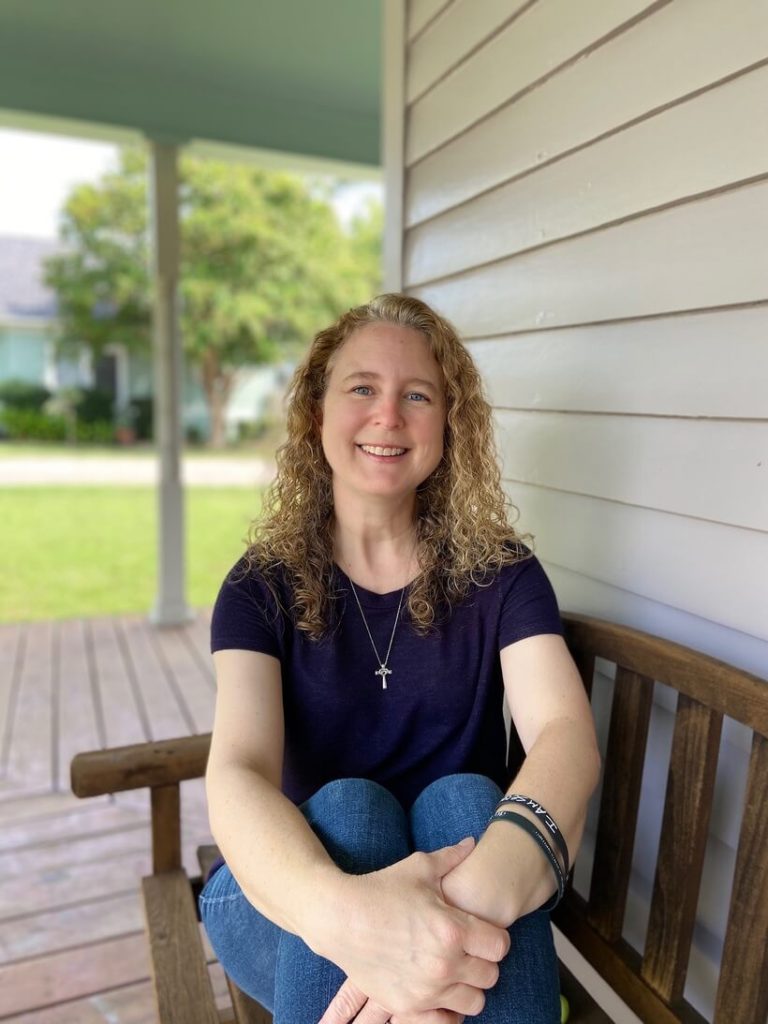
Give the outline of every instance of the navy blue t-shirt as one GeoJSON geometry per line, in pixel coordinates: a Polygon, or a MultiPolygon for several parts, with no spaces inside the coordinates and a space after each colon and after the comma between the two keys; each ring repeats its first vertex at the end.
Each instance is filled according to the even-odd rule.
{"type": "MultiPolygon", "coordinates": [[[[325,638],[315,642],[296,630],[287,611],[293,602],[287,582],[278,582],[279,606],[260,574],[238,563],[222,585],[213,613],[211,651],[245,649],[275,656],[281,664],[285,726],[283,791],[294,803],[301,803],[329,780],[362,776],[384,785],[407,807],[431,781],[462,771],[484,774],[506,789],[506,743],[502,709],[503,689],[499,653],[505,646],[534,635],[563,633],[553,587],[537,559],[532,556],[500,570],[488,585],[474,587],[426,637],[413,632],[404,601],[391,650],[386,690],[376,670],[380,668],[346,575],[336,566],[336,623],[325,638]]],[[[382,595],[357,587],[358,596],[379,654],[386,654],[400,598],[400,590],[382,595]]]]}

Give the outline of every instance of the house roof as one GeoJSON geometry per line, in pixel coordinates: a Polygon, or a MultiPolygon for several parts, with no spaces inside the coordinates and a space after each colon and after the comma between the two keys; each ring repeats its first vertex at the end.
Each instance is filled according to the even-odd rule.
{"type": "MultiPolygon", "coordinates": [[[[135,0],[128,3],[106,3],[102,0],[2,0],[0,14],[0,124],[19,127],[18,112],[132,130],[166,141],[203,140],[368,165],[379,164],[381,0],[231,0],[219,5],[206,0],[135,0]]],[[[28,125],[45,131],[38,121],[28,125]]]]}
{"type": "Polygon", "coordinates": [[[55,293],[43,283],[43,262],[45,258],[61,251],[62,245],[59,241],[11,236],[0,236],[0,320],[31,320],[50,319],[56,316],[57,306],[55,293]]]}

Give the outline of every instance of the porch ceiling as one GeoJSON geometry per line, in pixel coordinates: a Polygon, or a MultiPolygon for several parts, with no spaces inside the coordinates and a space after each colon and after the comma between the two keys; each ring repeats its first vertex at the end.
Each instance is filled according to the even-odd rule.
{"type": "Polygon", "coordinates": [[[128,4],[101,0],[4,0],[0,6],[0,105],[18,126],[20,114],[62,118],[133,130],[168,141],[204,140],[371,165],[379,164],[379,123],[381,0],[228,0],[216,5],[207,0],[132,0],[128,4]]]}

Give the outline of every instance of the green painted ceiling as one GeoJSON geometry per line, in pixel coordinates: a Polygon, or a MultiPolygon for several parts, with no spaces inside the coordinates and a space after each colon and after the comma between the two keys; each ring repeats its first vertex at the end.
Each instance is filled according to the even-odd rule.
{"type": "Polygon", "coordinates": [[[140,130],[155,138],[184,141],[198,139],[374,165],[379,163],[379,123],[381,0],[0,0],[0,109],[140,130]]]}

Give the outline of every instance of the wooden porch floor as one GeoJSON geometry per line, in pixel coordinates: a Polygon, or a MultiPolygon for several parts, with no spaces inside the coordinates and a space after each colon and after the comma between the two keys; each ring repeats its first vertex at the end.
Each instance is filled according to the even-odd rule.
{"type": "MultiPolygon", "coordinates": [[[[0,626],[0,1020],[17,1024],[151,1024],[155,1019],[139,894],[139,878],[151,871],[148,797],[145,793],[78,801],[69,790],[69,762],[74,754],[84,750],[209,731],[212,725],[215,689],[208,647],[209,615],[205,611],[186,627],[157,629],[140,616],[0,626]]],[[[202,780],[182,784],[184,863],[190,873],[197,874],[195,849],[210,838],[202,780]]],[[[212,962],[211,977],[222,1006],[227,1005],[226,989],[219,966],[212,962]]]]}

